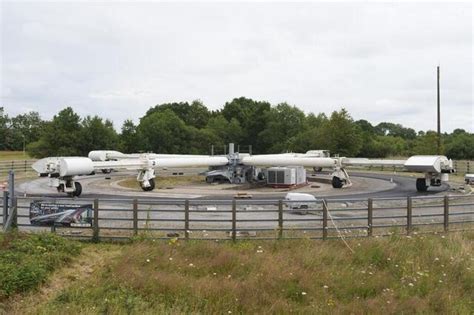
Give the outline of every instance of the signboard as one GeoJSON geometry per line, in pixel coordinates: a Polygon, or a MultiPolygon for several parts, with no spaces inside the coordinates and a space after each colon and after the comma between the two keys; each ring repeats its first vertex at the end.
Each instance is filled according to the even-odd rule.
{"type": "Polygon", "coordinates": [[[35,201],[30,203],[30,211],[29,216],[31,225],[40,226],[50,226],[55,225],[72,227],[77,226],[83,227],[92,225],[92,211],[93,207],[92,204],[80,205],[49,203],[39,201],[35,201]]]}

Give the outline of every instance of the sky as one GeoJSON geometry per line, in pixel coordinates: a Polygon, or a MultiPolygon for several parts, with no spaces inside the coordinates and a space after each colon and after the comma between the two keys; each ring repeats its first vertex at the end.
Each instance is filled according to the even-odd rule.
{"type": "Polygon", "coordinates": [[[375,124],[385,121],[396,123],[419,130],[436,130],[436,66],[441,66],[441,128],[448,133],[459,127],[474,133],[473,76],[473,7],[472,3],[428,2],[415,3],[403,2],[258,2],[101,2],[75,1],[59,2],[1,1],[1,74],[0,79],[1,105],[11,117],[29,111],[37,111],[45,119],[50,119],[66,106],[71,106],[80,116],[97,115],[112,120],[118,130],[125,119],[139,120],[151,106],[161,103],[200,100],[211,110],[219,109],[234,98],[243,96],[276,104],[286,102],[308,112],[330,114],[344,106],[355,120],[365,119],[375,124]]]}

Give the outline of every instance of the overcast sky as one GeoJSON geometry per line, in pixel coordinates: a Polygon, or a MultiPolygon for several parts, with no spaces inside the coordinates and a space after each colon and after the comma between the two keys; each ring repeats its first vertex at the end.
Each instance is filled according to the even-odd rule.
{"type": "Polygon", "coordinates": [[[30,3],[1,1],[1,102],[10,116],[32,110],[49,119],[65,106],[70,106],[81,115],[98,115],[112,120],[118,130],[125,119],[130,118],[137,122],[149,107],[163,102],[200,100],[211,109],[221,109],[225,102],[241,96],[277,103],[287,102],[309,112],[329,112],[345,107],[355,119],[366,119],[375,124],[384,121],[399,123],[417,130],[436,129],[436,65],[441,64],[442,131],[463,128],[474,133],[473,78],[473,8],[471,3],[377,3],[369,2],[347,3],[203,3],[109,2],[100,4],[87,2],[40,2],[30,3]]]}

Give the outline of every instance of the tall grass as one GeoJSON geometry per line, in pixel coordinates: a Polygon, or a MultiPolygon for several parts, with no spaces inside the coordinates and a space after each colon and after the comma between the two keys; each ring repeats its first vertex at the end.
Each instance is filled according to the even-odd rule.
{"type": "Polygon", "coordinates": [[[31,234],[10,233],[6,234],[0,233],[0,304],[13,294],[25,292],[35,288],[40,284],[46,280],[48,275],[54,270],[70,260],[74,256],[80,253],[80,244],[49,233],[31,234]]]}
{"type": "Polygon", "coordinates": [[[122,255],[117,258],[88,282],[75,285],[61,292],[38,312],[61,313],[65,308],[70,313],[121,313],[136,314],[169,313],[272,313],[375,314],[444,313],[471,314],[474,309],[474,232],[462,234],[440,235],[354,240],[350,241],[350,246],[355,249],[354,255],[340,241],[245,241],[220,243],[199,241],[182,242],[174,239],[168,242],[158,241],[139,241],[123,247],[122,255]]]}

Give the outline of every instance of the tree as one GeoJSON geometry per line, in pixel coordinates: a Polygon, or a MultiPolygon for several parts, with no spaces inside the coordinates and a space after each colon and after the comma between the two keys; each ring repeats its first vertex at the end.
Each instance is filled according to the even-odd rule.
{"type": "MultiPolygon", "coordinates": [[[[412,151],[410,155],[416,154],[421,155],[437,155],[437,150],[438,136],[437,132],[432,131],[428,131],[425,133],[421,134],[417,137],[413,143],[412,151]]],[[[443,145],[442,144],[441,153],[444,151],[443,145]]]]}
{"type": "Polygon", "coordinates": [[[294,106],[291,106],[286,103],[282,103],[274,107],[265,113],[266,129],[259,133],[259,148],[265,152],[272,153],[276,153],[288,151],[290,146],[289,140],[305,129],[305,114],[299,109],[294,106]]]}
{"type": "Polygon", "coordinates": [[[9,130],[10,120],[8,116],[5,112],[3,107],[0,107],[0,150],[6,150],[10,149],[9,144],[9,130]]]}
{"type": "Polygon", "coordinates": [[[38,112],[32,112],[15,116],[11,120],[10,136],[11,140],[11,145],[10,149],[15,150],[22,150],[24,145],[34,142],[38,140],[44,126],[44,122],[40,117],[38,112]]]}
{"type": "Polygon", "coordinates": [[[254,153],[264,152],[258,147],[259,135],[266,127],[265,113],[269,111],[271,106],[268,102],[261,102],[243,97],[233,99],[231,102],[227,102],[221,112],[224,117],[229,121],[231,121],[233,117],[238,121],[243,130],[243,134],[241,144],[252,145],[254,153]]]}
{"type": "Polygon", "coordinates": [[[137,133],[137,128],[132,120],[126,119],[122,126],[121,133],[119,137],[119,150],[124,153],[134,153],[139,152],[142,148],[142,144],[140,139],[137,133]]]}
{"type": "Polygon", "coordinates": [[[109,120],[105,120],[105,122],[97,116],[92,117],[88,116],[82,120],[81,128],[79,133],[79,137],[80,141],[79,144],[81,155],[86,155],[92,150],[113,150],[117,148],[118,142],[118,136],[115,130],[114,130],[112,122],[109,120]]]}
{"type": "Polygon", "coordinates": [[[27,149],[30,155],[38,158],[48,156],[76,156],[81,155],[81,141],[80,136],[82,127],[80,123],[80,117],[75,113],[71,107],[67,107],[54,116],[52,121],[45,124],[43,131],[38,141],[34,142],[27,146],[27,149]]]}
{"type": "Polygon", "coordinates": [[[333,153],[342,156],[356,156],[358,153],[362,145],[362,140],[359,127],[355,124],[347,111],[343,108],[339,112],[335,111],[332,113],[328,122],[324,124],[321,133],[321,140],[325,149],[329,149],[333,153]]]}
{"type": "Polygon", "coordinates": [[[160,110],[141,118],[139,126],[137,128],[138,133],[143,142],[143,149],[147,151],[161,153],[187,153],[187,147],[189,144],[189,131],[182,119],[181,119],[171,110],[169,109],[162,112],[160,110]]]}
{"type": "Polygon", "coordinates": [[[242,139],[244,133],[242,128],[239,122],[236,118],[233,118],[229,121],[220,114],[215,117],[209,119],[206,129],[211,132],[216,136],[214,146],[223,146],[229,143],[239,143],[242,139]]]}
{"type": "Polygon", "coordinates": [[[162,112],[170,110],[180,118],[186,125],[195,127],[199,129],[203,128],[207,123],[211,115],[209,111],[206,106],[204,106],[202,102],[198,100],[194,100],[190,106],[187,102],[172,103],[168,103],[157,105],[153,107],[148,110],[144,117],[145,117],[157,112],[162,112]]]}
{"type": "Polygon", "coordinates": [[[462,129],[455,129],[451,135],[445,136],[445,141],[444,139],[445,144],[446,152],[445,150],[446,155],[450,158],[457,159],[474,159],[474,134],[469,133],[462,129]]]}

